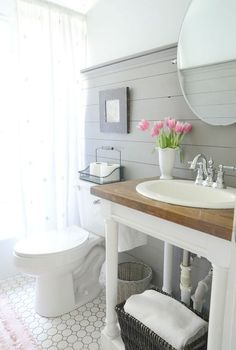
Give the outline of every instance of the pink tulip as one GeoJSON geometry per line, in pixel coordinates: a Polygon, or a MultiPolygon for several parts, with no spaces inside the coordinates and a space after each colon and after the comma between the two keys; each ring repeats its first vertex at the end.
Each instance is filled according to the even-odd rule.
{"type": "Polygon", "coordinates": [[[176,125],[175,126],[175,131],[178,135],[179,134],[183,133],[185,124],[181,122],[177,121],[176,125]]]}
{"type": "Polygon", "coordinates": [[[151,136],[154,137],[159,135],[160,131],[160,129],[158,125],[156,124],[158,123],[155,123],[151,130],[151,136]]]}
{"type": "Polygon", "coordinates": [[[192,125],[189,123],[184,123],[183,130],[183,131],[185,134],[190,132],[192,129],[192,125]]]}
{"type": "Polygon", "coordinates": [[[175,129],[176,121],[175,119],[169,118],[167,120],[166,118],[166,123],[170,130],[174,130],[175,129]]]}
{"type": "Polygon", "coordinates": [[[148,129],[149,127],[149,122],[147,120],[143,119],[138,123],[137,127],[139,130],[144,131],[148,129]]]}
{"type": "Polygon", "coordinates": [[[161,119],[161,121],[157,121],[155,124],[158,129],[162,129],[164,127],[164,123],[161,119]]]}

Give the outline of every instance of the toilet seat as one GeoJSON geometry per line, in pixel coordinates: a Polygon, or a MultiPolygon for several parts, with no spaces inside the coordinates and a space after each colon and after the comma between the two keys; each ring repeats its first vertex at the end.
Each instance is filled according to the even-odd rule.
{"type": "Polygon", "coordinates": [[[17,256],[27,258],[31,258],[51,256],[54,254],[60,254],[67,253],[79,247],[80,249],[88,240],[89,232],[77,226],[73,226],[62,230],[53,230],[45,232],[36,236],[31,236],[16,243],[14,248],[14,252],[17,256]]]}

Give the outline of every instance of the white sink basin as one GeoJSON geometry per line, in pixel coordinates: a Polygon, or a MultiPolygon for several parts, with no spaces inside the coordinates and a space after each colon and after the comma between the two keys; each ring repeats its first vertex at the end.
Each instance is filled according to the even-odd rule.
{"type": "Polygon", "coordinates": [[[176,205],[193,207],[200,208],[210,208],[221,209],[234,208],[236,199],[236,189],[232,188],[222,189],[217,189],[196,185],[195,185],[193,181],[183,180],[155,180],[151,181],[148,181],[141,183],[136,187],[136,191],[146,197],[156,200],[176,205]]]}

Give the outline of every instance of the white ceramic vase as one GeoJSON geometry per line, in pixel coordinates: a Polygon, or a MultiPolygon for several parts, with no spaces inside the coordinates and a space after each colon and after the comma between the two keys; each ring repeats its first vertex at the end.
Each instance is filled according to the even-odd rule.
{"type": "Polygon", "coordinates": [[[160,170],[161,174],[160,179],[164,179],[168,180],[173,179],[172,173],[173,173],[174,164],[176,155],[178,148],[172,149],[174,148],[157,148],[158,150],[159,158],[159,162],[160,170]]]}

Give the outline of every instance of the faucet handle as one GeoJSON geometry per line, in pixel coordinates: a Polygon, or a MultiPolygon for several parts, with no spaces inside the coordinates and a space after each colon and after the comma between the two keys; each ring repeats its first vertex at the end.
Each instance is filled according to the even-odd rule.
{"type": "Polygon", "coordinates": [[[209,175],[213,178],[214,176],[215,170],[214,166],[214,162],[212,158],[213,157],[211,157],[208,162],[208,165],[207,170],[209,175]]]}
{"type": "Polygon", "coordinates": [[[219,169],[221,167],[225,170],[227,170],[236,171],[236,166],[231,166],[219,165],[219,169]]]}
{"type": "Polygon", "coordinates": [[[211,156],[208,162],[208,164],[209,168],[213,168],[214,162],[212,157],[211,156]]]}
{"type": "Polygon", "coordinates": [[[218,171],[216,181],[213,185],[214,188],[222,189],[226,188],[226,186],[224,180],[224,167],[221,163],[218,167],[218,171]]]}
{"type": "Polygon", "coordinates": [[[225,172],[224,170],[227,170],[236,171],[236,166],[226,166],[221,164],[218,166],[218,170],[216,182],[213,185],[214,188],[223,189],[227,188],[226,187],[224,180],[224,176],[225,172]]]}

